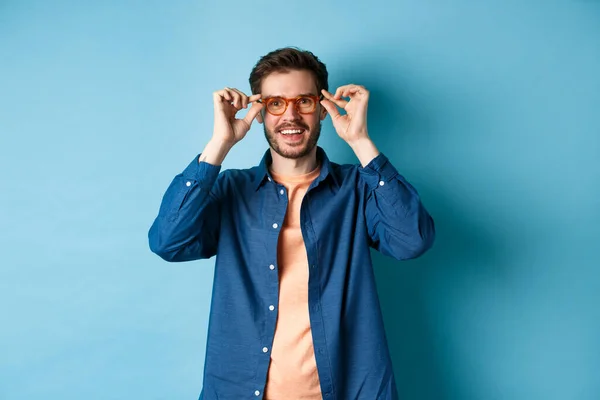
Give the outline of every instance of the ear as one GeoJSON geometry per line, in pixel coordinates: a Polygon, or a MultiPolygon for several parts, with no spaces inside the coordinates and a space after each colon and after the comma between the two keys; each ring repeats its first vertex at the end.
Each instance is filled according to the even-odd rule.
{"type": "Polygon", "coordinates": [[[326,118],[327,114],[327,110],[325,108],[321,103],[320,105],[320,120],[322,121],[326,118]]]}
{"type": "Polygon", "coordinates": [[[264,110],[260,110],[260,111],[256,116],[256,120],[261,124],[263,124],[264,120],[263,115],[264,110]]]}

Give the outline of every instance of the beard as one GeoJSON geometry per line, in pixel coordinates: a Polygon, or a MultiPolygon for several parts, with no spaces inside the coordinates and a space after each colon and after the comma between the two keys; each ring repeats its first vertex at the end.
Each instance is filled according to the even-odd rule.
{"type": "Polygon", "coordinates": [[[265,137],[269,144],[269,145],[276,153],[285,158],[292,159],[298,159],[306,156],[314,149],[317,144],[321,131],[321,121],[311,128],[309,128],[303,121],[297,120],[295,121],[282,124],[272,130],[267,129],[265,123],[263,126],[265,137]],[[288,143],[284,144],[279,143],[282,138],[278,132],[282,129],[296,127],[304,129],[303,136],[303,140],[297,143],[291,144],[288,143]],[[308,137],[304,136],[308,133],[308,137]]]}

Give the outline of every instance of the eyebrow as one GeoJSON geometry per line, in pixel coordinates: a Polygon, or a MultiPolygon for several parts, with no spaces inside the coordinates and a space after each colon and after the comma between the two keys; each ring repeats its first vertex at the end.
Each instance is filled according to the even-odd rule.
{"type": "MultiPolygon", "coordinates": [[[[293,97],[306,96],[317,96],[317,94],[311,93],[303,93],[293,97]]],[[[263,98],[277,97],[284,98],[284,96],[280,95],[272,95],[270,96],[263,96],[263,98]]]]}

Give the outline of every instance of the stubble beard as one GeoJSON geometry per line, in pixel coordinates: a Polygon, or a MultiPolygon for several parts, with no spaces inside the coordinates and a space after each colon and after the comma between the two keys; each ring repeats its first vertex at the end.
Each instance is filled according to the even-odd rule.
{"type": "MultiPolygon", "coordinates": [[[[276,131],[270,131],[263,123],[263,126],[265,137],[270,146],[276,153],[285,158],[292,159],[298,159],[306,156],[316,147],[321,131],[321,122],[319,121],[313,128],[306,129],[303,135],[305,135],[307,130],[310,132],[307,141],[303,141],[296,146],[292,146],[286,145],[287,149],[283,149],[279,144],[277,131],[281,128],[276,128],[276,131]]],[[[304,128],[308,127],[303,124],[298,124],[304,128]]]]}

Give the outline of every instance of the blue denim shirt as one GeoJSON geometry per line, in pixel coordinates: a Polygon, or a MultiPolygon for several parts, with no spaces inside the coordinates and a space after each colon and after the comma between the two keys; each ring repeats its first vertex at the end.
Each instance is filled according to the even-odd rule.
{"type": "MultiPolygon", "coordinates": [[[[435,237],[433,221],[421,202],[418,193],[397,171],[384,154],[380,154],[365,167],[331,163],[322,148],[318,147],[317,156],[321,166],[320,176],[311,183],[301,205],[301,229],[307,252],[309,315],[320,384],[324,400],[387,400],[398,399],[380,308],[370,254],[370,247],[398,260],[415,258],[431,247],[435,237]]],[[[277,241],[288,205],[287,189],[270,177],[271,154],[267,151],[259,165],[249,169],[232,169],[221,172],[219,167],[194,159],[184,171],[175,177],[164,195],[158,215],[149,231],[150,249],[167,261],[178,262],[209,258],[216,255],[216,260],[201,400],[263,399],[277,317],[278,289],[277,241]]]]}

